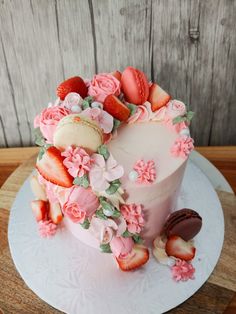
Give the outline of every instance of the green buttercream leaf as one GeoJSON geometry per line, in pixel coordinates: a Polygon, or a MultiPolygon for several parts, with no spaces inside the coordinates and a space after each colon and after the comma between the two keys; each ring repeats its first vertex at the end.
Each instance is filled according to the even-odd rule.
{"type": "Polygon", "coordinates": [[[85,219],[83,223],[79,224],[85,229],[89,229],[90,225],[90,223],[88,219],[85,219]]]}
{"type": "Polygon", "coordinates": [[[121,215],[120,211],[119,211],[116,209],[115,209],[111,217],[114,218],[119,218],[121,215]]]}
{"type": "Polygon", "coordinates": [[[121,185],[121,183],[119,179],[115,180],[110,183],[110,185],[108,189],[106,189],[106,193],[110,195],[114,194],[119,188],[121,185]]]}
{"type": "Polygon", "coordinates": [[[120,126],[121,122],[120,120],[114,118],[113,121],[113,126],[112,133],[114,131],[120,126]]]}
{"type": "Polygon", "coordinates": [[[131,116],[136,112],[137,108],[137,106],[133,104],[129,103],[127,106],[130,110],[130,116],[131,116]]]}
{"type": "Polygon", "coordinates": [[[136,234],[135,233],[132,237],[135,243],[140,244],[144,243],[143,242],[143,239],[139,236],[141,235],[136,234]]]}
{"type": "Polygon", "coordinates": [[[186,121],[186,117],[184,116],[179,116],[175,117],[172,121],[173,124],[176,124],[186,121]]]}
{"type": "Polygon", "coordinates": [[[110,154],[108,150],[106,145],[101,145],[100,147],[99,145],[98,152],[98,153],[102,155],[106,161],[109,157],[110,155],[110,154]]]}
{"type": "Polygon", "coordinates": [[[84,176],[80,177],[76,177],[73,182],[74,185],[76,185],[84,187],[85,189],[89,187],[89,183],[88,176],[86,173],[84,176]]]}
{"type": "Polygon", "coordinates": [[[36,127],[33,131],[33,135],[35,140],[35,144],[39,146],[44,146],[46,143],[44,138],[41,132],[39,126],[37,129],[36,127]]]}
{"type": "Polygon", "coordinates": [[[89,106],[94,100],[92,96],[88,96],[85,98],[83,99],[89,103],[89,106]]]}
{"type": "Polygon", "coordinates": [[[100,246],[101,252],[106,253],[112,253],[110,246],[110,244],[108,243],[106,244],[101,244],[100,246]]]}
{"type": "Polygon", "coordinates": [[[39,151],[38,158],[38,160],[41,160],[46,150],[44,147],[41,147],[39,151]]]}
{"type": "Polygon", "coordinates": [[[194,112],[192,111],[188,111],[186,115],[187,119],[188,123],[189,122],[193,119],[194,115],[194,112]]]}
{"type": "Polygon", "coordinates": [[[122,237],[127,238],[127,237],[131,237],[134,235],[127,230],[122,234],[122,237]]]}
{"type": "Polygon", "coordinates": [[[103,209],[101,208],[95,212],[96,217],[102,219],[103,220],[107,220],[108,219],[106,215],[103,213],[103,209]]]}

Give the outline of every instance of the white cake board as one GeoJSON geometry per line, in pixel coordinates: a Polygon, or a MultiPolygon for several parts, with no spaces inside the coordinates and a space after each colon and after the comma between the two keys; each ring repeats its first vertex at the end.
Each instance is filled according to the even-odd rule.
{"type": "Polygon", "coordinates": [[[208,278],[216,265],[222,248],[224,236],[224,220],[221,205],[215,191],[206,176],[190,161],[187,167],[178,203],[178,208],[187,207],[192,208],[199,212],[203,219],[203,226],[201,231],[197,236],[195,240],[197,251],[193,264],[196,269],[195,280],[177,283],[172,280],[169,268],[158,264],[151,255],[150,261],[142,268],[134,272],[125,273],[119,270],[110,254],[103,254],[81,243],[66,230],[62,229],[52,239],[41,239],[37,233],[37,226],[32,215],[29,204],[33,198],[28,179],[23,185],[16,198],[11,210],[8,233],[10,249],[16,267],[27,285],[43,300],[57,309],[70,314],[107,314],[134,313],[139,314],[163,313],[175,307],[186,300],[196,292],[208,278]]]}

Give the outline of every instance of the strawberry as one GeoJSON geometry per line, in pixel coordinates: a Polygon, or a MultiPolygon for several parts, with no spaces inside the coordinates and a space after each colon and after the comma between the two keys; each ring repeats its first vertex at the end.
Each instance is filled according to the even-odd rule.
{"type": "Polygon", "coordinates": [[[31,206],[32,210],[37,222],[38,222],[46,218],[47,217],[48,209],[48,203],[42,200],[35,200],[31,202],[31,206]]]}
{"type": "Polygon", "coordinates": [[[47,201],[47,198],[44,186],[39,183],[37,176],[36,177],[35,175],[30,178],[30,182],[31,188],[36,198],[44,201],[47,201]]]}
{"type": "Polygon", "coordinates": [[[116,258],[116,259],[121,270],[125,271],[129,271],[134,270],[144,265],[148,261],[149,257],[149,253],[148,249],[144,246],[143,245],[135,244],[131,252],[126,257],[122,258],[123,257],[116,258]]]}
{"type": "Polygon", "coordinates": [[[112,95],[108,95],[105,99],[103,106],[103,109],[109,113],[115,118],[121,121],[125,121],[129,118],[130,112],[129,108],[116,97],[117,96],[112,95]]]}
{"type": "Polygon", "coordinates": [[[154,83],[153,83],[150,88],[149,91],[149,95],[148,100],[151,104],[152,111],[155,111],[164,106],[170,101],[171,97],[158,85],[154,83]]]}
{"type": "Polygon", "coordinates": [[[51,145],[46,151],[41,159],[42,160],[37,160],[36,167],[40,174],[47,180],[57,185],[64,187],[71,187],[73,184],[73,177],[68,173],[67,169],[64,165],[63,162],[64,158],[61,156],[61,152],[55,147],[51,145]]]}
{"type": "Polygon", "coordinates": [[[167,241],[165,249],[168,256],[173,256],[182,260],[189,261],[193,259],[194,258],[196,249],[195,248],[191,242],[187,242],[182,239],[181,237],[173,235],[174,236],[169,237],[169,238],[167,241]]]}
{"type": "Polygon", "coordinates": [[[70,78],[60,84],[57,88],[57,96],[62,100],[64,100],[67,94],[73,92],[77,93],[83,98],[85,98],[87,95],[88,89],[85,83],[81,77],[77,76],[70,78]]]}
{"type": "Polygon", "coordinates": [[[54,223],[57,224],[61,222],[63,218],[63,216],[60,205],[59,203],[50,203],[49,210],[49,216],[54,223]]]}
{"type": "Polygon", "coordinates": [[[109,73],[115,77],[115,78],[121,82],[121,74],[122,76],[121,72],[117,71],[116,71],[109,73]]]}

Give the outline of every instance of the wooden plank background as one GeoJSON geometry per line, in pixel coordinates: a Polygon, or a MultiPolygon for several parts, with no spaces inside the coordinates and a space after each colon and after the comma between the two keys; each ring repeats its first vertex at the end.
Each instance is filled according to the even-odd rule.
{"type": "Polygon", "coordinates": [[[236,145],[236,90],[235,86],[236,76],[236,0],[230,0],[76,0],[0,0],[0,141],[0,147],[23,146],[32,146],[32,122],[35,115],[55,97],[55,86],[65,78],[76,74],[89,78],[93,73],[122,69],[129,65],[135,66],[145,71],[150,79],[155,80],[174,97],[183,100],[197,113],[192,125],[192,133],[197,145],[236,145]]]}

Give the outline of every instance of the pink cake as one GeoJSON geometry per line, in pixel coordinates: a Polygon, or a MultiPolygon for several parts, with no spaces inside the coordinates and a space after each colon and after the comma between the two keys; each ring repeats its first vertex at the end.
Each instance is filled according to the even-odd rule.
{"type": "Polygon", "coordinates": [[[39,234],[44,237],[55,235],[58,228],[62,225],[81,241],[88,245],[115,256],[122,270],[132,270],[145,264],[149,257],[148,247],[158,239],[163,235],[163,227],[169,214],[175,210],[176,202],[181,185],[188,157],[193,148],[193,141],[190,136],[189,125],[193,115],[182,102],[173,99],[155,83],[148,82],[144,73],[129,66],[122,73],[118,72],[97,74],[90,80],[74,77],[60,84],[57,89],[58,98],[54,104],[49,104],[35,119],[34,124],[37,144],[41,146],[36,165],[37,173],[31,180],[31,185],[36,198],[32,203],[32,208],[39,225],[39,234]]]}

